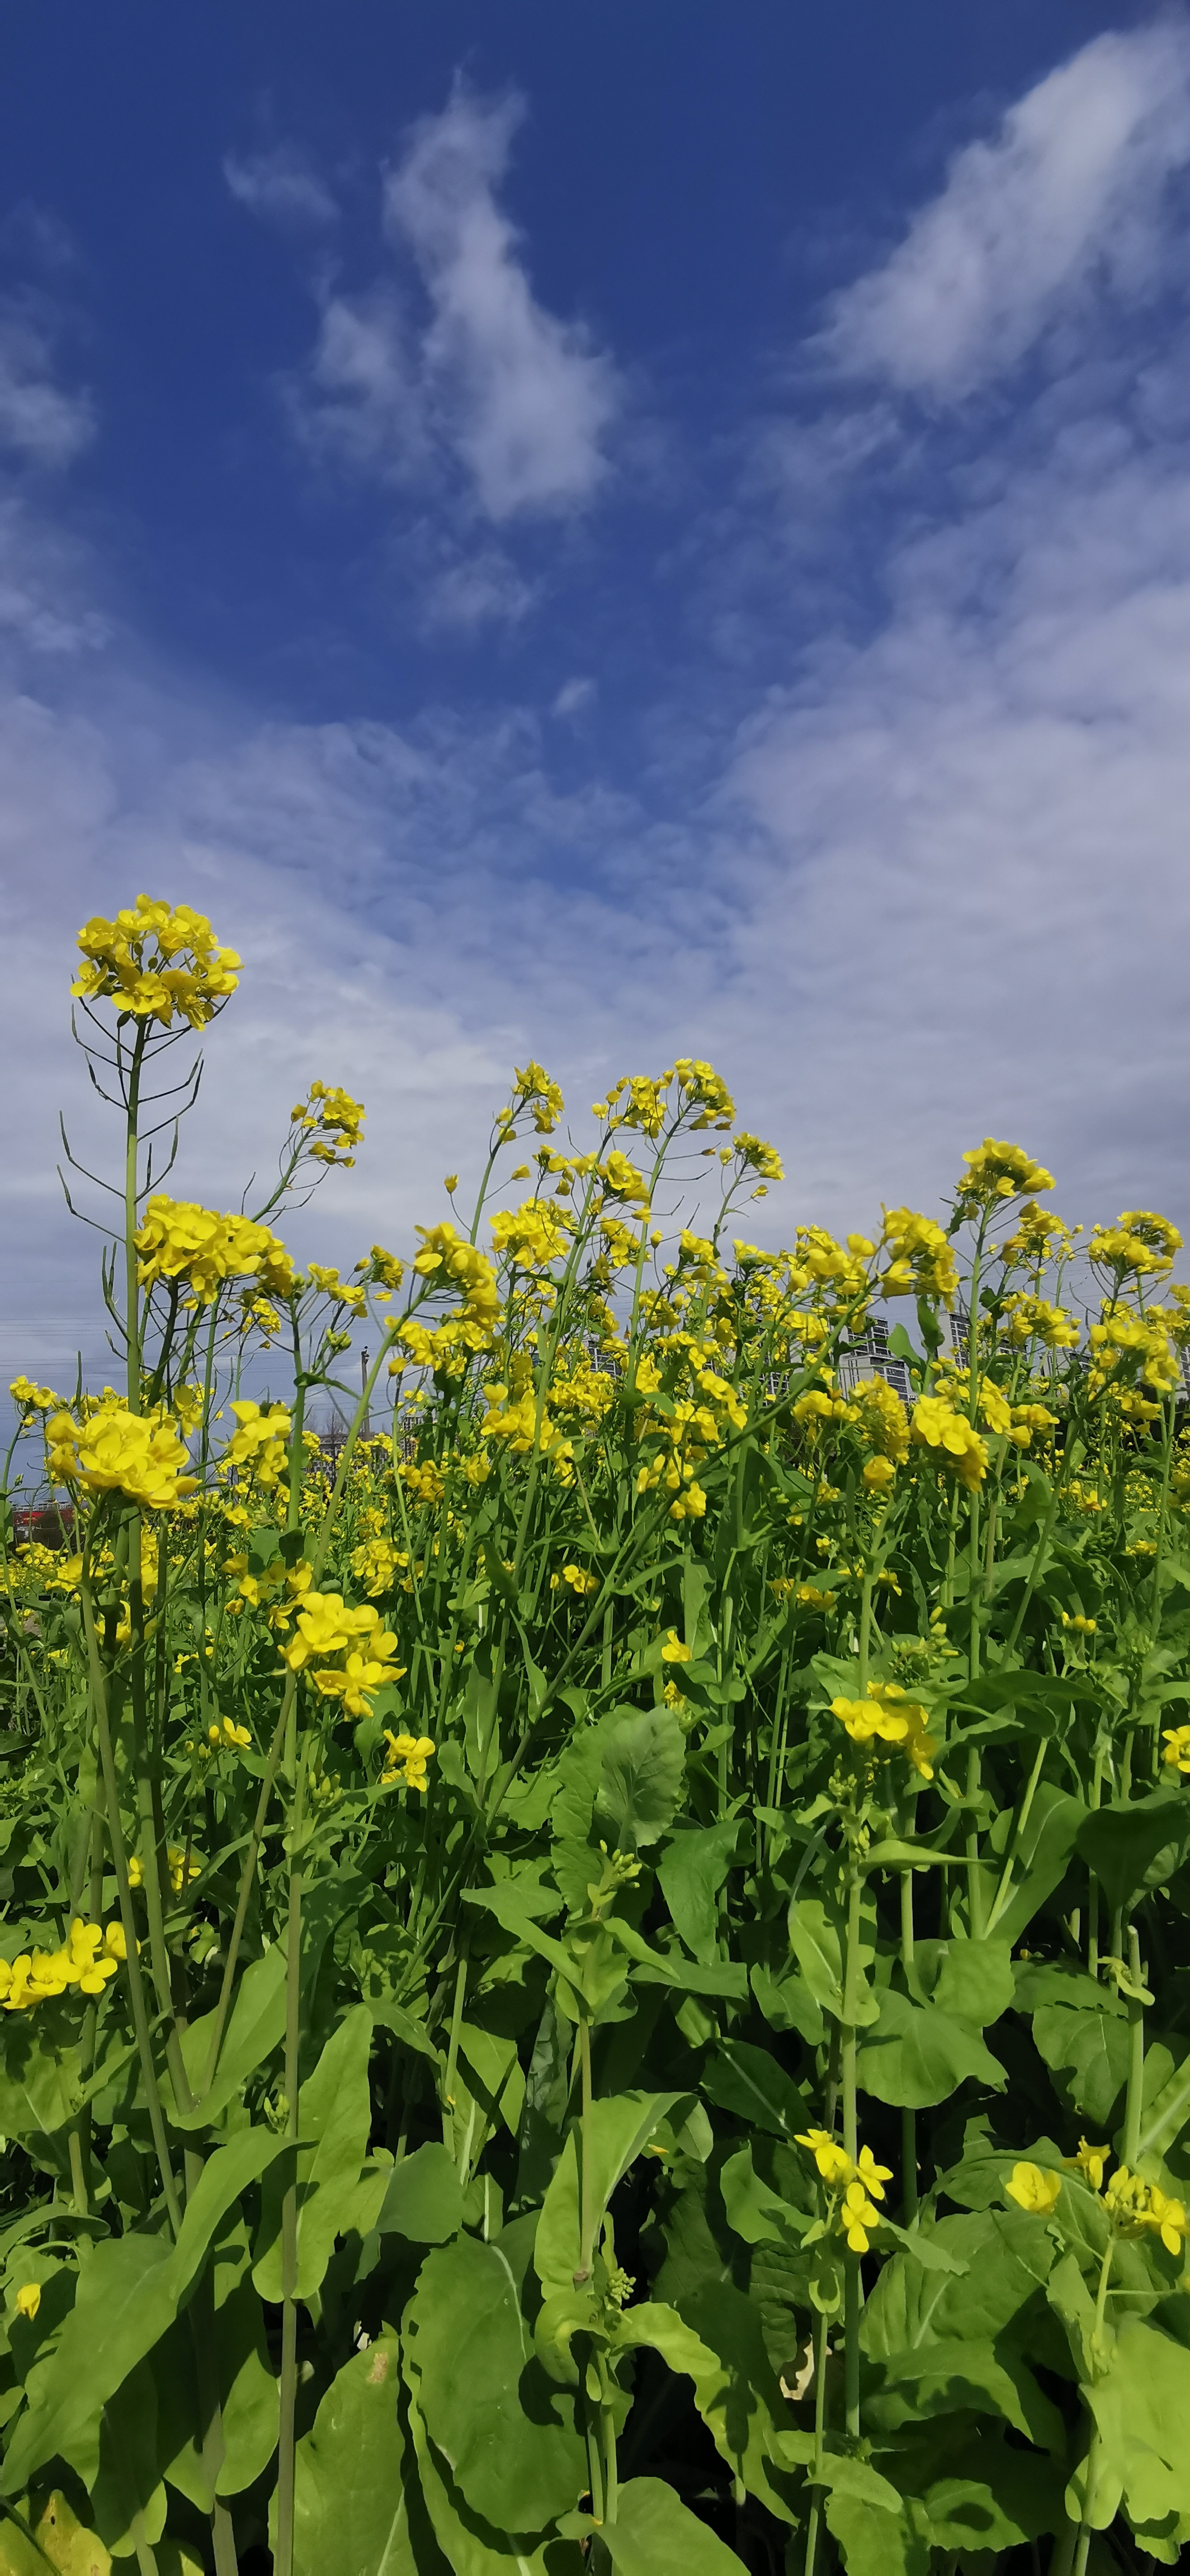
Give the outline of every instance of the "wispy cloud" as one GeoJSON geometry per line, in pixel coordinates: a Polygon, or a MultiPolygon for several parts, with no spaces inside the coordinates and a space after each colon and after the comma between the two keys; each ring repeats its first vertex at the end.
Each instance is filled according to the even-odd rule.
{"type": "MultiPolygon", "coordinates": [[[[359,289],[319,272],[314,282],[322,309],[310,360],[289,386],[290,415],[309,452],[384,483],[431,485],[497,525],[575,512],[591,501],[609,473],[608,437],[622,405],[622,387],[614,364],[583,322],[550,313],[532,290],[521,237],[499,200],[523,106],[516,98],[482,99],[458,82],[444,111],[417,124],[383,186],[384,268],[359,289]]],[[[303,162],[229,164],[229,183],[249,210],[270,215],[301,196],[310,175],[303,162]]]]}
{"type": "Polygon", "coordinates": [[[228,154],[222,166],[229,191],[246,210],[281,233],[301,238],[324,233],[337,222],[339,210],[335,197],[310,160],[289,140],[252,153],[228,154]]]}
{"type": "Polygon", "coordinates": [[[1015,366],[1057,323],[1065,324],[1102,287],[1147,295],[1163,280],[1163,207],[1171,179],[1190,164],[1190,38],[1182,21],[1170,20],[1132,34],[1105,34],[1041,81],[1008,111],[994,137],[969,144],[953,159],[943,191],[918,214],[888,260],[839,294],[819,347],[840,368],[940,402],[959,401],[1015,366]]]}
{"type": "Polygon", "coordinates": [[[13,295],[0,300],[0,453],[36,468],[54,472],[70,464],[94,436],[96,421],[93,399],[86,390],[68,388],[62,381],[54,341],[53,318],[39,297],[13,295]]]}
{"type": "Polygon", "coordinates": [[[497,522],[525,512],[569,509],[588,500],[608,470],[603,440],[620,402],[615,371],[580,323],[559,321],[537,302],[522,263],[518,235],[496,199],[523,109],[518,99],[484,101],[457,85],[445,112],[416,128],[405,157],[386,185],[389,233],[412,248],[434,311],[422,345],[427,391],[458,454],[472,474],[481,506],[497,522]]]}

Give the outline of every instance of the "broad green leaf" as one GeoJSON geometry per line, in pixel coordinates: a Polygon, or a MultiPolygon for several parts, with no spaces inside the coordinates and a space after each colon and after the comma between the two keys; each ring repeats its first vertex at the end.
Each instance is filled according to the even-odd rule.
{"type": "MultiPolygon", "coordinates": [[[[294,2295],[306,2302],[320,2287],[339,2231],[345,2197],[356,2185],[367,2147],[371,2113],[368,2075],[373,2022],[366,2006],[354,2006],[327,2042],[315,2068],[300,2089],[298,2110],[297,2191],[297,2270],[294,2295]]],[[[253,2275],[260,2296],[276,2304],[282,2298],[281,2215],[289,2174],[274,2172],[265,2183],[253,2275]]]]}
{"type": "Polygon", "coordinates": [[[718,1926],[718,1896],[730,1867],[740,1829],[738,1820],[678,1832],[673,1836],[658,1866],[658,1877],[674,1924],[693,1956],[707,1965],[716,1957],[718,1926]]]}
{"type": "MultiPolygon", "coordinates": [[[[957,1940],[935,1946],[941,1952],[932,1983],[927,1989],[931,2001],[942,2010],[978,2028],[998,2020],[1013,2004],[1015,1993],[1010,1944],[1006,1939],[994,1937],[978,1940],[957,1940]]],[[[921,1979],[922,1954],[936,1945],[918,1944],[918,1974],[921,1979]]]]}
{"type": "Polygon", "coordinates": [[[790,1946],[802,1975],[819,2008],[840,2019],[843,2011],[843,1972],[842,1949],[839,1935],[820,1900],[806,1896],[789,1905],[788,1930],[790,1946]]]}
{"type": "Polygon", "coordinates": [[[1190,1798],[1176,1791],[1161,1791],[1132,1805],[1101,1809],[1085,1818],[1076,1837],[1078,1853],[1094,1870],[1112,1913],[1126,1906],[1146,1884],[1154,1884],[1150,1874],[1160,1861],[1161,1865],[1155,1884],[1163,1884],[1174,1872],[1190,1841],[1190,1798]]]}
{"type": "MultiPolygon", "coordinates": [[[[895,2511],[877,2509],[863,2485],[847,2477],[833,2478],[827,2495],[825,2511],[828,2528],[840,2545],[847,2576],[926,2576],[930,2565],[930,2548],[924,2532],[921,2509],[899,2501],[895,2511]]],[[[847,2461],[831,2464],[846,2471],[864,2467],[862,2463],[847,2461]]]]}
{"type": "Polygon", "coordinates": [[[462,2224],[463,2196],[458,2172],[444,2145],[428,2141],[394,2166],[376,2224],[381,2232],[393,2231],[418,2244],[443,2245],[457,2234],[462,2224]]]}
{"type": "Polygon", "coordinates": [[[525,2080],[519,2061],[516,2040],[498,2035],[468,2021],[462,2021],[459,2037],[459,2051],[477,2084],[486,2110],[491,2118],[499,2118],[515,2136],[518,2129],[525,2096],[525,2080]]]}
{"type": "Polygon", "coordinates": [[[1014,2208],[948,2217],[912,2232],[903,2250],[884,2265],[864,2308],[861,2330],[863,2348],[875,2362],[898,2352],[967,2336],[993,2343],[1043,2285],[1054,2257],[1052,2241],[1031,2215],[1014,2208]],[[925,2267],[916,2256],[919,2235],[921,2252],[929,2247],[946,2255],[959,2270],[949,2275],[925,2267]]]}
{"type": "MultiPolygon", "coordinates": [[[[237,2211],[225,2222],[211,2249],[210,2302],[206,2317],[221,2415],[222,2454],[216,2469],[216,2491],[220,2497],[233,2497],[254,2483],[273,2455],[278,2437],[278,2385],[269,2359],[262,2303],[251,2281],[251,2257],[246,2223],[237,2211]]],[[[153,2356],[158,2382],[162,2474],[207,2515],[213,2506],[208,2460],[204,2460],[198,2429],[203,2422],[194,2344],[193,2311],[178,2319],[153,2356]]]]}
{"type": "MultiPolygon", "coordinates": [[[[48,2497],[39,2515],[27,2525],[35,2535],[31,2541],[7,2516],[0,2523],[0,2576],[46,2576],[47,2564],[61,2576],[110,2576],[111,2556],[96,2533],[78,2520],[64,2495],[56,2489],[48,2497]]],[[[201,2576],[195,2567],[192,2576],[201,2576]]]]}
{"type": "Polygon", "coordinates": [[[1039,1909],[1064,1878],[1075,1840],[1087,1812],[1082,1800],[1058,1791],[1043,1780],[1039,1785],[1018,1856],[1012,1895],[995,1922],[996,1933],[1014,1946],[1039,1909]]]}
{"type": "MultiPolygon", "coordinates": [[[[674,2093],[630,2093],[598,2099],[592,2104],[587,2143],[590,2158],[589,2201],[595,2223],[597,2244],[601,2221],[619,2181],[642,2152],[679,2096],[674,2093]]],[[[545,2196],[534,2247],[534,2266],[545,2296],[571,2289],[580,2258],[579,2178],[580,2125],[573,2124],[545,2196]]]]}
{"type": "Polygon", "coordinates": [[[296,2446],[294,2481],[294,2576],[422,2576],[410,2537],[403,2438],[397,2421],[398,2351],[396,2335],[389,2329],[340,2368],[321,2401],[313,2425],[296,2446]]]}
{"type": "Polygon", "coordinates": [[[90,2483],[90,2510],[98,2533],[117,2558],[130,2558],[141,2544],[155,2545],[164,2530],[167,2510],[166,2490],[158,2469],[156,2381],[152,2365],[145,2359],[131,2372],[105,2406],[101,2422],[98,2471],[90,2483]]]}
{"type": "Polygon", "coordinates": [[[876,2026],[863,2034],[859,2047],[857,2079],[861,2089],[888,2104],[920,2108],[942,2103],[968,2076],[1001,2090],[1006,2082],[1004,2071],[976,2031],[933,2003],[923,2007],[889,1986],[882,1996],[876,2026]]]}
{"type": "Polygon", "coordinates": [[[1092,2520],[1095,2528],[1108,2528],[1121,2495],[1133,2526],[1158,2525],[1171,2517],[1190,2515],[1190,2444],[1186,2440],[1190,2418],[1190,2351],[1153,2325],[1132,2318],[1120,2330],[1109,2370],[1085,2392],[1099,2428],[1104,2454],[1104,2478],[1092,2520]]]}
{"type": "Polygon", "coordinates": [[[799,1974],[776,1978],[764,1964],[755,1964],[750,1971],[750,1983],[757,2003],[767,2022],[780,2033],[795,2029],[809,2046],[817,2046],[822,2039],[824,2026],[821,2008],[804,1978],[799,1974]]]}
{"type": "Polygon", "coordinates": [[[5,2493],[19,2493],[42,2464],[59,2454],[89,2483],[98,2465],[99,2418],[105,2404],[168,2328],[195,2281],[213,2234],[244,2191],[285,2148],[285,2142],[262,2128],[248,2128],[209,2158],[187,2205],[177,2244],[171,2251],[168,2236],[135,2233],[97,2243],[80,2277],[78,2292],[60,2340],[25,2414],[21,2417],[4,2462],[2,2482],[5,2493]]]}
{"type": "Polygon", "coordinates": [[[1073,2012],[1061,2005],[1038,2008],[1033,2017],[1033,2036],[1040,2055],[1050,2068],[1066,2075],[1075,2108],[1086,2113],[1100,2129],[1106,2129],[1114,2103],[1127,2080],[1129,2063],[1129,2030],[1127,2022],[1111,2009],[1073,2012]]]}
{"type": "Polygon", "coordinates": [[[1061,2530],[1065,2517],[1051,2459],[1008,2446],[1008,2442],[984,2425],[975,2441],[966,2445],[954,2461],[952,2473],[928,2486],[923,2497],[932,2547],[950,2552],[1007,2551],[1061,2530]]]}
{"type": "Polygon", "coordinates": [[[615,2521],[602,2527],[601,2537],[619,2576],[743,2576],[743,2563],[715,2533],[683,2505],[670,2486],[659,2479],[641,2477],[628,2480],[619,2490],[615,2521]]]}
{"type": "MultiPolygon", "coordinates": [[[[405,2349],[401,2357],[408,2392],[408,2422],[417,2462],[420,2489],[437,2547],[450,2576],[585,2576],[586,2563],[576,2543],[501,2531],[486,2523],[468,2504],[451,2477],[446,2464],[429,2440],[419,2402],[419,2380],[405,2349]]],[[[438,2576],[437,2568],[424,2566],[420,2534],[418,2538],[418,2576],[438,2576]]]]}
{"type": "Polygon", "coordinates": [[[771,2054],[744,2041],[723,2039],[703,2074],[703,2087],[709,2099],[752,2125],[791,2142],[799,2129],[808,2126],[811,2112],[806,2098],[771,2054]]]}
{"type": "Polygon", "coordinates": [[[497,2528],[538,2531],[575,2506],[586,2482],[586,2449],[574,2422],[572,2400],[547,2381],[523,2317],[512,2270],[500,2246],[465,2237],[425,2258],[406,2319],[411,2367],[418,2377],[418,2401],[429,2435],[470,2507],[497,2528]]]}
{"type": "Polygon", "coordinates": [[[52,2136],[72,2119],[81,2101],[79,2045],[43,2024],[37,2016],[7,2015],[3,2029],[3,2058],[0,2067],[0,2135],[22,2140],[40,2133],[52,2136]]]}
{"type": "Polygon", "coordinates": [[[614,1824],[619,1848],[630,1852],[656,1842],[673,1821],[685,1767],[685,1736],[674,1712],[663,1706],[623,1716],[603,1741],[597,1806],[614,1824]]]}
{"type": "Polygon", "coordinates": [[[1064,2440],[1063,2421],[1022,2360],[1005,2352],[1004,2359],[991,2341],[973,2337],[928,2340],[914,2349],[886,2355],[865,2405],[872,2428],[892,2432],[923,2417],[971,2410],[998,2415],[1024,2437],[1042,2447],[1061,2450],[1064,2440]]]}
{"type": "Polygon", "coordinates": [[[749,2489],[783,2521],[793,2520],[792,2503],[774,2479],[772,2463],[781,2456],[775,2446],[777,2433],[788,2420],[777,2373],[769,2356],[760,2317],[755,2304],[731,2282],[705,2282],[682,2300],[682,2320],[718,2359],[722,2379],[712,2391],[695,2381],[695,2400],[721,2454],[749,2489]]]}
{"type": "Polygon", "coordinates": [[[747,2244],[773,2243],[795,2249],[811,2222],[809,2214],[786,2201],[754,2172],[751,2145],[745,2144],[723,2164],[718,2178],[729,2225],[747,2244]]]}
{"type": "Polygon", "coordinates": [[[238,1986],[224,2035],[214,2079],[208,2094],[202,2091],[216,2020],[214,2011],[191,2023],[182,2036],[182,2052],[191,2086],[197,2098],[195,2110],[188,2113],[171,2103],[170,2115],[175,2127],[194,2131],[215,2122],[234,2099],[242,2096],[245,2084],[281,2044],[285,2029],[285,1955],[276,1943],[246,1969],[238,1986]]]}

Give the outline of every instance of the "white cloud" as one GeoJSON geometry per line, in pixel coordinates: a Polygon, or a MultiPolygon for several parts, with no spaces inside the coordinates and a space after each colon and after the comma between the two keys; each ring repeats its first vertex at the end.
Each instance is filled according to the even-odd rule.
{"type": "Polygon", "coordinates": [[[86,391],[68,391],[57,378],[51,332],[26,300],[12,296],[0,303],[0,450],[20,462],[51,471],[68,466],[94,435],[95,417],[92,399],[86,391]]]}
{"type": "Polygon", "coordinates": [[[595,681],[590,677],[573,677],[560,688],[553,702],[551,711],[555,717],[564,719],[573,717],[583,712],[591,706],[597,693],[595,681]]]}
{"type": "Polygon", "coordinates": [[[433,452],[418,366],[397,292],[389,281],[382,281],[354,296],[333,293],[324,302],[317,339],[302,380],[288,388],[291,422],[308,450],[365,475],[404,483],[428,472],[433,452]]]}
{"type": "Polygon", "coordinates": [[[255,154],[227,155],[223,164],[225,180],[232,195],[247,211],[284,234],[303,236],[323,233],[338,221],[338,208],[332,193],[306,156],[291,142],[284,142],[255,154]]]}
{"type": "Polygon", "coordinates": [[[386,185],[389,231],[412,247],[433,306],[433,318],[423,344],[427,383],[458,453],[471,472],[482,507],[497,522],[525,512],[572,508],[590,498],[608,470],[603,441],[620,399],[612,365],[579,323],[559,321],[536,301],[519,256],[517,234],[496,200],[521,110],[516,100],[482,101],[458,85],[444,113],[417,126],[406,155],[386,185]]]}
{"type": "Polygon", "coordinates": [[[844,372],[881,378],[900,390],[944,401],[960,400],[1017,364],[1058,318],[1066,320],[1094,287],[1106,281],[1132,293],[1150,291],[1160,276],[1163,203],[1171,178],[1190,163],[1190,38],[1183,23],[1172,19],[1133,34],[1104,34],[1047,76],[1010,109],[994,139],[972,143],[955,155],[942,193],[920,212],[887,262],[839,294],[819,347],[844,372]]]}
{"type": "MultiPolygon", "coordinates": [[[[362,290],[319,278],[320,324],[312,357],[290,390],[291,414],[308,450],[379,480],[432,488],[443,506],[477,510],[494,523],[574,511],[589,502],[607,475],[606,437],[621,405],[615,366],[580,322],[560,320],[537,301],[523,265],[518,234],[497,201],[521,108],[514,100],[484,101],[457,85],[446,110],[419,123],[384,187],[384,230],[394,265],[362,290]]],[[[481,559],[462,582],[473,597],[494,595],[481,559]]],[[[505,583],[509,614],[520,614],[523,599],[505,583]]]]}

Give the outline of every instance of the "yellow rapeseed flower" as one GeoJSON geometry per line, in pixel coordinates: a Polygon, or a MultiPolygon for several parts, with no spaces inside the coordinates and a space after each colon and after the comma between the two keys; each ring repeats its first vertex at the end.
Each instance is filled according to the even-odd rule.
{"type": "Polygon", "coordinates": [[[1032,2162],[1021,2161],[1014,2166],[1012,2175],[1006,2187],[1006,2192],[1023,2210],[1046,2217],[1053,2211],[1061,2191],[1061,2176],[1051,2171],[1044,2171],[1032,2162]]]}
{"type": "Polygon", "coordinates": [[[237,988],[238,953],[218,945],[208,920],[187,905],[172,907],[141,893],[134,908],[121,910],[112,921],[98,916],[85,923],[77,943],[85,961],[70,989],[83,1000],[114,999],[120,1015],[155,1021],[168,1030],[176,1013],[196,1031],[207,1025],[223,1001],[237,988]]]}

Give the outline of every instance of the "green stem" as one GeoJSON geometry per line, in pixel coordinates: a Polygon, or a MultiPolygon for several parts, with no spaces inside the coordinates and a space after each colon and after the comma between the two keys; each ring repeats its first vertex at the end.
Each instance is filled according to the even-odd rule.
{"type": "MultiPolygon", "coordinates": [[[[283,2197],[281,2226],[282,2348],[279,2396],[279,2429],[275,2576],[292,2576],[297,2368],[297,2162],[283,2197]]],[[[287,2135],[293,2147],[299,2136],[301,2001],[301,1925],[303,1882],[301,1842],[305,1761],[298,1762],[291,1819],[289,1892],[286,1961],[285,2089],[287,2100],[287,2135]]]]}
{"type": "Polygon", "coordinates": [[[815,2438],[813,2494],[807,2530],[804,2576],[815,2576],[815,2564],[821,2519],[821,2479],[825,2450],[826,2371],[828,2319],[824,2313],[818,2319],[815,2349],[815,2438]]]}
{"type": "Polygon", "coordinates": [[[573,2277],[575,2288],[581,2288],[591,2279],[595,2225],[592,2123],[592,2081],[589,2025],[584,2013],[578,2033],[581,2074],[581,2116],[579,2150],[582,2167],[580,2189],[580,2260],[573,2277]]]}
{"type": "Polygon", "coordinates": [[[460,2027],[462,2019],[468,1969],[468,1954],[465,1939],[457,1966],[446,2070],[443,2088],[442,2115],[443,2142],[453,2161],[457,2162],[454,2121],[453,2090],[457,2063],[460,2027]]]}
{"type": "MultiPolygon", "coordinates": [[[[844,1986],[844,2009],[841,2033],[841,2077],[844,2150],[854,2166],[858,2160],[857,2089],[857,2023],[859,1960],[861,1925],[862,1879],[853,1859],[850,1870],[847,1917],[847,1952],[844,1986]]],[[[859,2329],[862,2298],[861,2258],[848,2249],[845,2254],[845,2360],[846,2422],[848,2434],[858,2438],[860,2429],[859,2368],[859,2329]]]]}
{"type": "Polygon", "coordinates": [[[108,1831],[118,1888],[132,2013],[155,2150],[157,2154],[169,2223],[176,2239],[181,2227],[181,2209],[170,2159],[164,2119],[152,2049],[119,1804],[119,1794],[108,1714],[106,1679],[101,1659],[89,1579],[84,1575],[81,1591],[92,1691],[105,1792],[108,1831]]]}
{"type": "MultiPolygon", "coordinates": [[[[1127,1998],[1129,2027],[1129,2067],[1125,2118],[1124,2163],[1133,2170],[1140,2155],[1145,2055],[1143,2006],[1136,1995],[1127,1998]]],[[[1138,1935],[1135,1925],[1130,1924],[1128,1932],[1132,1981],[1138,1985],[1144,1982],[1138,1935]]]]}
{"type": "Polygon", "coordinates": [[[1052,1483],[1049,1501],[1023,1594],[1000,1659],[1005,1664],[1015,1648],[1025,1616],[1042,1573],[1063,1489],[1068,1479],[1076,1473],[1083,1454],[1083,1442],[1076,1438],[1064,1454],[1060,1468],[1052,1483]]]}
{"type": "MultiPolygon", "coordinates": [[[[902,2112],[902,2222],[907,2228],[916,2225],[919,2213],[916,2125],[916,2113],[907,2106],[902,2112]]],[[[915,1946],[912,1871],[906,1868],[901,1875],[901,1952],[903,1968],[908,1972],[914,1965],[915,1946]]]]}

